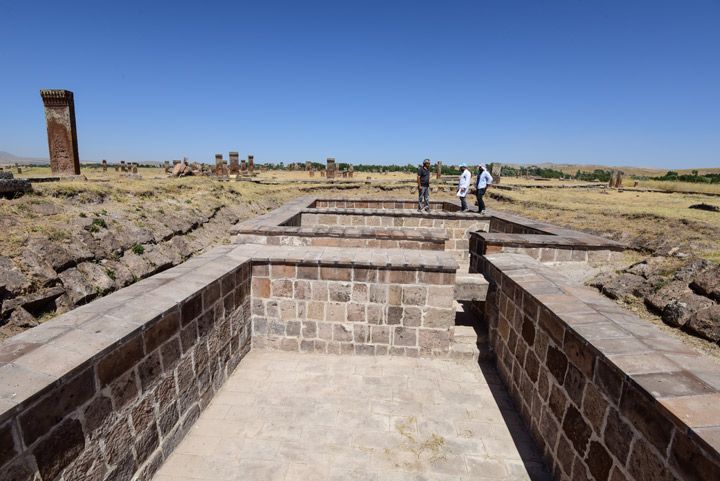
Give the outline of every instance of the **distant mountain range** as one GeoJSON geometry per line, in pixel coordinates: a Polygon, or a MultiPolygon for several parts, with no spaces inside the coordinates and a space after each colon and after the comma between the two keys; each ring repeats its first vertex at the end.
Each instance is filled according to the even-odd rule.
{"type": "Polygon", "coordinates": [[[49,164],[49,158],[38,158],[18,156],[8,152],[4,151],[0,151],[0,164],[12,164],[16,163],[25,164],[49,164]]]}

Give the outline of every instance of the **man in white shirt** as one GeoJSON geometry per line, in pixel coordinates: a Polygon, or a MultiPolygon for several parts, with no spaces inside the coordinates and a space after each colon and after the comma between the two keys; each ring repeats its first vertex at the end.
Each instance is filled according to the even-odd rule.
{"type": "Polygon", "coordinates": [[[470,188],[471,178],[472,176],[470,172],[467,168],[466,164],[462,163],[460,167],[461,171],[459,179],[457,194],[456,195],[460,198],[461,206],[461,212],[465,212],[469,210],[467,205],[466,198],[470,188]]]}
{"type": "Polygon", "coordinates": [[[485,205],[483,199],[485,193],[487,188],[493,183],[493,179],[489,172],[484,164],[479,164],[478,169],[476,183],[476,189],[477,203],[480,214],[485,211],[485,205]]]}

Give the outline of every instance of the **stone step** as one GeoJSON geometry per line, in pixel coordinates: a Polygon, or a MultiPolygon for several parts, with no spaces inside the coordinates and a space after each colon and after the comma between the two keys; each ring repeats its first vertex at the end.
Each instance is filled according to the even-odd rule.
{"type": "Polygon", "coordinates": [[[477,362],[479,359],[480,352],[477,346],[473,344],[456,344],[458,343],[450,345],[450,358],[452,359],[465,360],[477,362]]]}
{"type": "Polygon", "coordinates": [[[486,299],[488,288],[488,282],[482,274],[456,274],[455,293],[455,299],[458,301],[483,301],[486,299]]]}
{"type": "Polygon", "coordinates": [[[454,342],[460,344],[477,344],[478,339],[477,334],[475,330],[472,326],[455,326],[454,338],[454,342]]]}

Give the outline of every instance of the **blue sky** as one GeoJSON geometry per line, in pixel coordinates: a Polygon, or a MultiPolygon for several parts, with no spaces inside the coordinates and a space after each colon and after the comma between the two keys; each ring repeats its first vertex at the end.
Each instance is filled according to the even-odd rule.
{"type": "Polygon", "coordinates": [[[23,2],[0,0],[0,149],[22,156],[48,156],[40,88],[63,88],[75,91],[80,156],[85,160],[162,160],[186,157],[207,162],[231,150],[254,154],[257,162],[322,160],[329,156],[354,163],[415,163],[426,157],[451,163],[462,161],[593,163],[671,168],[720,166],[720,0],[663,1],[515,0],[482,1],[248,2],[23,2]]]}

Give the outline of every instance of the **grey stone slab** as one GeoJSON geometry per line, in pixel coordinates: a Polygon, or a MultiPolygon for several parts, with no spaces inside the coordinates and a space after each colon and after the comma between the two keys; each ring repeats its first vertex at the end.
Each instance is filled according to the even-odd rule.
{"type": "Polygon", "coordinates": [[[153,478],[160,481],[190,476],[194,479],[216,479],[221,474],[230,473],[242,480],[403,480],[451,480],[474,479],[483,466],[490,479],[508,479],[509,474],[527,459],[527,472],[537,467],[539,456],[521,423],[505,424],[504,419],[512,417],[509,406],[498,406],[485,377],[476,364],[444,360],[320,355],[253,350],[241,363],[199,418],[186,437],[153,478]],[[464,430],[460,436],[454,425],[462,420],[468,420],[464,428],[473,429],[471,438],[464,430]],[[469,417],[468,406],[472,407],[474,419],[469,417]],[[435,395],[441,391],[448,394],[440,398],[435,395]]]}

